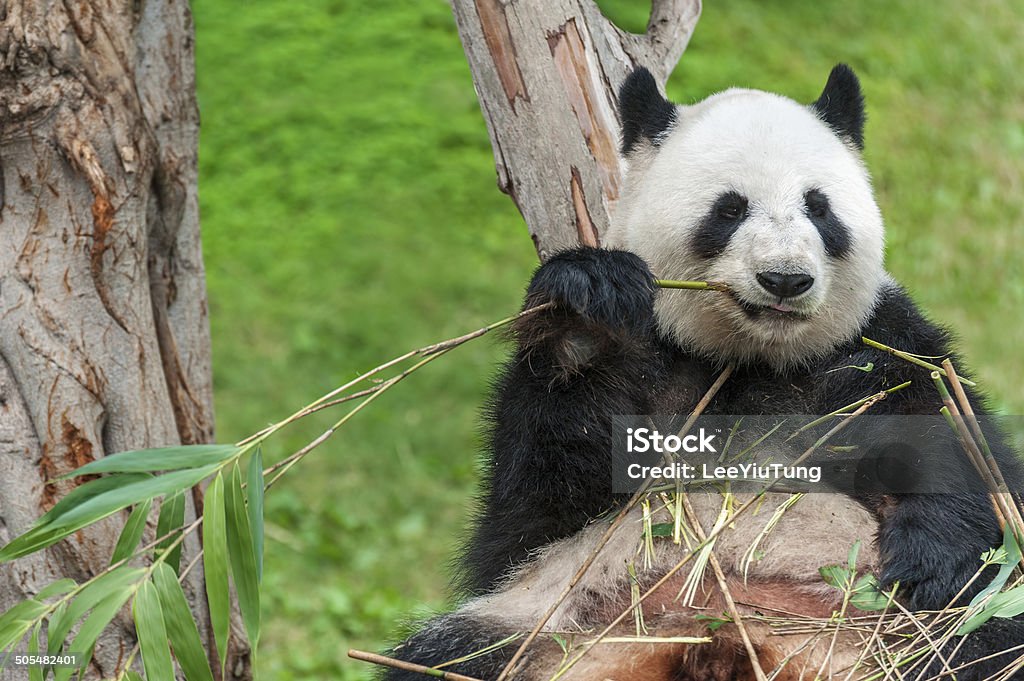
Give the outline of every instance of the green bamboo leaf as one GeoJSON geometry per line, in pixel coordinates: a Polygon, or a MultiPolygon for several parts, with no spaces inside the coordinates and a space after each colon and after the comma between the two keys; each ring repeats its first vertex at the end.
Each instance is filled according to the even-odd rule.
{"type": "Polygon", "coordinates": [[[51,583],[35,594],[32,598],[38,601],[42,601],[49,598],[66,594],[73,590],[78,584],[72,579],[68,578],[64,578],[51,583]]]}
{"type": "Polygon", "coordinates": [[[965,622],[957,632],[958,635],[966,635],[976,630],[993,617],[1004,618],[1012,618],[1024,613],[1024,586],[1019,586],[994,595],[986,604],[983,610],[975,614],[965,622]]]}
{"type": "MultiPolygon", "coordinates": [[[[184,492],[179,492],[165,498],[161,504],[157,527],[157,537],[161,537],[184,526],[185,506],[185,499],[184,492]]],[[[182,542],[178,542],[164,560],[177,574],[179,567],[182,542]]],[[[158,553],[166,550],[175,540],[179,533],[174,534],[158,544],[156,548],[158,553]]]]}
{"type": "Polygon", "coordinates": [[[32,626],[37,618],[48,609],[46,605],[33,599],[27,599],[15,605],[0,616],[0,650],[6,650],[20,641],[32,626]]]}
{"type": "Polygon", "coordinates": [[[970,607],[976,606],[993,594],[997,593],[1006,585],[1016,566],[1021,560],[1021,548],[1018,544],[1011,527],[1009,523],[1004,529],[1004,540],[1002,545],[1003,555],[1002,566],[993,580],[979,593],[971,600],[970,607]]]}
{"type": "Polygon", "coordinates": [[[145,681],[141,675],[136,672],[132,670],[125,670],[122,674],[121,679],[125,679],[128,681],[145,681]]]}
{"type": "Polygon", "coordinates": [[[120,535],[112,555],[111,564],[119,562],[132,555],[140,541],[152,506],[152,500],[145,500],[134,507],[120,535]]]}
{"type": "Polygon", "coordinates": [[[203,556],[206,588],[211,622],[217,649],[221,662],[221,678],[224,678],[224,665],[226,661],[230,611],[227,547],[223,482],[223,474],[219,473],[212,481],[205,492],[203,527],[203,556]]]}
{"type": "Polygon", "coordinates": [[[152,477],[148,474],[140,473],[107,476],[85,482],[76,487],[63,497],[46,513],[37,520],[36,526],[45,525],[74,507],[89,499],[132,482],[143,480],[152,477]]]}
{"type": "Polygon", "coordinates": [[[159,496],[173,494],[181,490],[190,488],[217,470],[218,463],[200,468],[176,471],[130,483],[88,500],[54,519],[50,522],[50,526],[59,527],[73,526],[77,529],[106,517],[128,506],[159,496]]]}
{"type": "Polygon", "coordinates": [[[148,475],[132,474],[98,479],[86,483],[76,488],[63,497],[53,508],[37,520],[30,529],[10,542],[0,550],[0,564],[32,553],[53,544],[76,531],[80,527],[58,527],[51,525],[52,521],[80,505],[130,483],[148,479],[148,475]]]}
{"type": "Polygon", "coordinates": [[[87,498],[60,514],[49,518],[46,523],[38,525],[0,549],[0,563],[32,553],[55,543],[72,533],[113,514],[126,507],[159,496],[173,493],[193,486],[216,470],[217,463],[207,467],[173,472],[158,476],[133,476],[131,481],[87,498]]]}
{"type": "Polygon", "coordinates": [[[890,602],[890,597],[881,591],[881,586],[877,578],[871,574],[864,574],[855,584],[852,590],[850,601],[853,606],[863,611],[877,611],[884,610],[890,602]]]}
{"type": "Polygon", "coordinates": [[[54,622],[61,620],[65,616],[69,603],[66,601],[57,606],[57,608],[50,615],[48,619],[47,646],[47,654],[56,654],[61,650],[63,643],[63,639],[58,639],[51,634],[54,622]]]}
{"type": "Polygon", "coordinates": [[[227,543],[232,575],[243,619],[251,646],[254,650],[258,644],[260,621],[260,598],[252,537],[241,484],[241,474],[237,462],[232,469],[231,482],[226,485],[225,494],[225,508],[227,524],[227,543]]]}
{"type": "Polygon", "coordinates": [[[1015,587],[997,596],[998,601],[993,613],[993,617],[1006,618],[1012,618],[1024,613],[1024,587],[1015,587]]]}
{"type": "Polygon", "coordinates": [[[259,446],[249,462],[247,481],[247,512],[252,533],[258,581],[262,581],[263,565],[264,541],[264,485],[262,452],[259,446]]]}
{"type": "MultiPolygon", "coordinates": [[[[42,623],[42,620],[36,623],[28,644],[27,653],[31,655],[35,655],[39,654],[39,635],[42,623]]],[[[43,681],[44,677],[44,667],[41,665],[30,665],[28,668],[29,681],[43,681]]]]}
{"type": "Polygon", "coordinates": [[[186,599],[178,581],[176,573],[167,565],[160,563],[154,568],[154,581],[162,608],[165,626],[177,660],[188,681],[214,681],[199,633],[186,599]]]}
{"type": "Polygon", "coordinates": [[[100,576],[85,584],[63,612],[55,612],[50,619],[48,630],[48,652],[52,654],[59,650],[72,627],[85,613],[116,593],[123,592],[130,594],[134,584],[138,582],[145,573],[145,569],[125,565],[100,576]]]}
{"type": "Polygon", "coordinates": [[[675,523],[665,523],[656,523],[651,525],[651,535],[654,537],[669,537],[674,535],[675,523]]]}
{"type": "Polygon", "coordinates": [[[133,611],[147,681],[174,681],[174,669],[168,643],[168,638],[161,606],[156,586],[148,581],[141,586],[134,600],[133,611]]]}
{"type": "Polygon", "coordinates": [[[63,478],[100,473],[156,472],[196,468],[222,463],[238,453],[240,448],[229,444],[189,445],[122,452],[101,458],[75,470],[63,478]]]}
{"type": "Polygon", "coordinates": [[[823,566],[819,568],[819,573],[823,580],[829,585],[838,589],[845,589],[848,583],[851,573],[847,567],[838,565],[831,565],[827,566],[823,566]]]}
{"type": "MultiPolygon", "coordinates": [[[[135,590],[135,584],[122,585],[120,589],[111,593],[97,603],[82,624],[68,649],[79,653],[79,670],[87,670],[91,661],[95,644],[100,634],[113,620],[117,614],[124,606],[135,590]]],[[[69,667],[55,668],[55,681],[67,681],[75,670],[69,667]]]]}

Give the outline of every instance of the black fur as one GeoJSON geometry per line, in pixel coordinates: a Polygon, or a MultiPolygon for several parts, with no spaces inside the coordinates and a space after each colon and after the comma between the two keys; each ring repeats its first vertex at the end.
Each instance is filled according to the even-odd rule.
{"type": "Polygon", "coordinates": [[[718,197],[708,214],[703,217],[691,241],[691,248],[699,257],[710,258],[718,256],[725,250],[732,236],[739,228],[747,216],[748,200],[737,192],[731,191],[718,197]]]}
{"type": "MultiPolygon", "coordinates": [[[[499,588],[510,569],[529,560],[532,551],[575,532],[622,501],[610,489],[611,414],[688,414],[721,369],[659,337],[652,320],[653,285],[650,271],[638,257],[622,252],[581,247],[556,256],[538,269],[528,290],[527,307],[554,300],[556,308],[524,318],[516,330],[519,345],[497,386],[490,414],[491,432],[481,509],[463,561],[463,587],[467,594],[482,594],[499,588]]],[[[861,495],[856,497],[878,516],[881,528],[877,539],[883,561],[882,583],[900,582],[903,601],[912,609],[939,609],[948,604],[979,567],[979,556],[1002,539],[987,495],[964,490],[962,494],[861,495]]],[[[855,336],[812,365],[782,375],[768,366],[739,366],[708,407],[708,414],[822,414],[908,380],[914,384],[872,407],[873,414],[934,414],[940,405],[928,371],[861,344],[855,336]],[[841,368],[874,364],[870,373],[841,368]]],[[[951,351],[949,334],[924,318],[902,289],[892,286],[883,291],[874,314],[860,333],[883,343],[923,356],[948,356],[951,351]]],[[[432,665],[478,649],[502,635],[452,615],[433,621],[394,653],[397,657],[432,665]]],[[[1020,618],[982,627],[958,656],[961,664],[1024,642],[1024,622],[1020,618]]],[[[927,456],[931,467],[971,476],[953,438],[941,438],[927,456]]],[[[1009,485],[1019,491],[1024,480],[1020,463],[995,433],[989,439],[1009,485]]],[[[501,655],[459,669],[489,679],[505,656],[501,655]]],[[[969,598],[988,581],[983,576],[964,598],[969,598]]],[[[983,679],[969,669],[960,679],[983,679]]],[[[389,673],[388,679],[405,679],[400,673],[389,673]]]]}
{"type": "Polygon", "coordinates": [[[832,70],[823,91],[820,96],[811,106],[819,115],[839,136],[847,138],[860,150],[864,148],[864,126],[866,117],[865,112],[864,99],[859,80],[853,70],[845,64],[837,64],[832,70]]]}
{"type": "Polygon", "coordinates": [[[640,67],[630,73],[620,87],[618,99],[618,106],[622,129],[622,137],[621,150],[623,155],[628,156],[642,140],[646,140],[657,147],[662,136],[676,122],[676,107],[663,97],[652,74],[646,68],[640,67]]]}
{"type": "MultiPolygon", "coordinates": [[[[464,656],[500,642],[515,632],[507,631],[498,622],[490,622],[451,615],[442,615],[431,620],[415,634],[388,652],[389,656],[405,661],[412,661],[423,666],[436,666],[464,656]]],[[[493,680],[499,675],[519,644],[516,640],[489,653],[461,663],[443,667],[448,671],[483,680],[493,680]]],[[[422,681],[426,678],[422,673],[393,669],[389,669],[380,676],[388,681],[422,681]]]]}
{"type": "Polygon", "coordinates": [[[462,588],[473,595],[489,591],[510,569],[524,561],[531,550],[574,533],[609,507],[612,490],[607,459],[593,455],[611,441],[611,423],[591,410],[598,405],[602,414],[647,413],[649,387],[642,380],[626,383],[625,378],[653,376],[653,306],[655,291],[652,275],[644,260],[628,252],[582,248],[558,254],[538,269],[528,289],[526,307],[556,300],[560,307],[525,320],[516,328],[520,346],[499,380],[489,412],[491,458],[485,470],[486,483],[475,533],[464,555],[462,588]]]}
{"type": "Polygon", "coordinates": [[[842,258],[848,254],[851,247],[851,236],[848,228],[831,209],[830,203],[827,196],[819,189],[811,189],[805,193],[805,206],[808,217],[818,230],[826,249],[826,253],[831,257],[842,258]]]}

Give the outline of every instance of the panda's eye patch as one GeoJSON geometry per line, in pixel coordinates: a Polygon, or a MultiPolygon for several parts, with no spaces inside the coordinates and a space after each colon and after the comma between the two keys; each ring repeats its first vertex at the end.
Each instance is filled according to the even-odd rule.
{"type": "Polygon", "coordinates": [[[735,192],[730,192],[719,197],[715,204],[714,211],[717,217],[723,220],[733,221],[737,221],[746,217],[748,203],[746,198],[735,192]]]}
{"type": "Polygon", "coordinates": [[[831,208],[828,198],[820,189],[809,189],[804,196],[806,214],[821,236],[827,253],[830,257],[843,258],[848,254],[852,246],[852,240],[850,231],[831,208]]]}
{"type": "Polygon", "coordinates": [[[709,211],[700,221],[691,239],[691,247],[698,256],[705,258],[712,258],[721,254],[728,245],[732,237],[742,225],[748,214],[748,200],[737,192],[731,191],[719,196],[711,206],[709,211]]]}
{"type": "Polygon", "coordinates": [[[820,190],[813,189],[806,192],[804,197],[807,213],[810,217],[818,219],[823,219],[827,218],[830,212],[830,205],[828,199],[820,190]]]}

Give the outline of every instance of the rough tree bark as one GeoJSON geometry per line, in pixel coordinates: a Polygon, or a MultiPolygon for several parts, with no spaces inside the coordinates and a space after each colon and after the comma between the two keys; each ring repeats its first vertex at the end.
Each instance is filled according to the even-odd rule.
{"type": "MultiPolygon", "coordinates": [[[[195,99],[192,19],[186,0],[91,1],[9,0],[0,3],[0,308],[0,544],[21,532],[75,483],[44,484],[93,459],[122,450],[211,441],[213,430],[209,337],[196,194],[198,115],[195,99]]],[[[82,531],[42,553],[0,567],[0,612],[59,576],[84,580],[106,565],[124,520],[123,515],[82,531]]],[[[136,644],[127,609],[99,641],[90,675],[108,677],[136,644]]],[[[200,569],[184,585],[201,624],[206,621],[200,569]]],[[[227,667],[232,678],[250,678],[248,650],[239,648],[227,667]]],[[[193,539],[185,553],[195,555],[199,543],[193,539]]]]}
{"type": "Polygon", "coordinates": [[[646,34],[640,35],[624,32],[607,19],[592,0],[452,0],[454,13],[494,150],[500,190],[512,197],[526,221],[541,261],[559,250],[578,244],[599,245],[618,195],[622,170],[617,150],[619,127],[614,103],[616,90],[633,66],[645,65],[662,85],[686,48],[700,13],[701,0],[653,0],[646,34]]]}

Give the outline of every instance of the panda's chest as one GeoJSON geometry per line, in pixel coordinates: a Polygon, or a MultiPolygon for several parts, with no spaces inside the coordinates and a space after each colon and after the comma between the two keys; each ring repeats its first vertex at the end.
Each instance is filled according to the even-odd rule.
{"type": "MultiPolygon", "coordinates": [[[[819,414],[827,413],[835,409],[823,393],[821,377],[812,372],[800,372],[784,375],[744,368],[734,370],[728,381],[724,384],[706,409],[707,414],[734,415],[819,414]]],[[[689,414],[715,380],[721,369],[697,358],[680,354],[670,358],[658,384],[652,391],[650,412],[656,414],[689,414]]]]}

